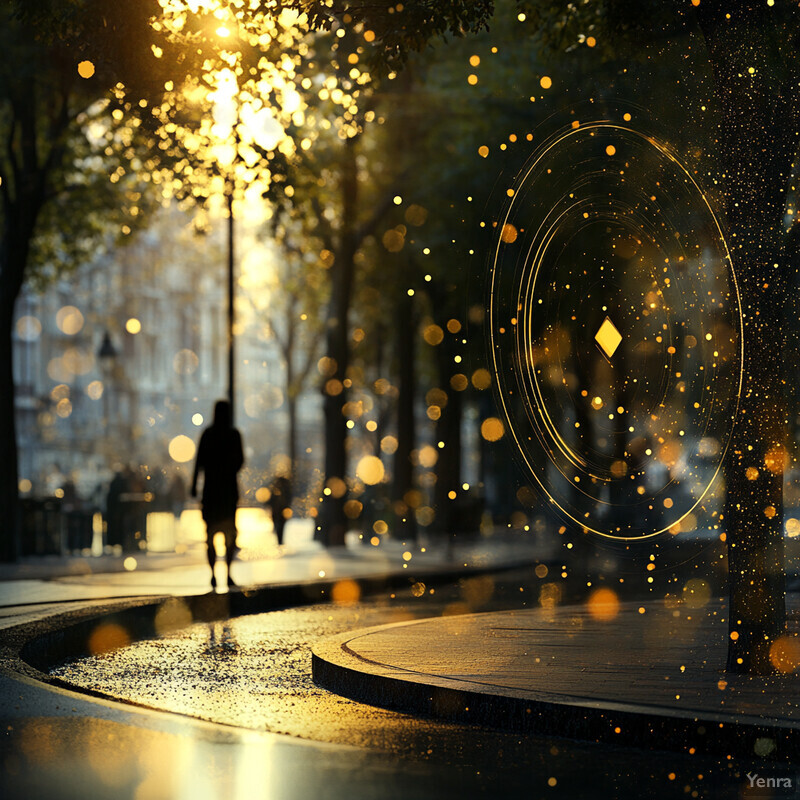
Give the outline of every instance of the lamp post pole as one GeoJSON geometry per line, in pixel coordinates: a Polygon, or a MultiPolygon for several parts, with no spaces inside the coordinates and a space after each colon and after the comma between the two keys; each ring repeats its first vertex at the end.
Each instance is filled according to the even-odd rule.
{"type": "Polygon", "coordinates": [[[234,233],[235,228],[234,219],[234,181],[230,176],[226,182],[226,199],[228,212],[227,231],[228,235],[227,288],[227,329],[228,351],[228,380],[227,395],[230,406],[232,423],[234,418],[235,404],[235,338],[234,334],[235,314],[235,266],[234,233]]]}
{"type": "Polygon", "coordinates": [[[104,428],[105,440],[104,455],[109,461],[113,449],[111,445],[110,394],[115,361],[118,354],[113,344],[108,330],[106,330],[100,347],[97,354],[104,382],[103,387],[104,428]]]}

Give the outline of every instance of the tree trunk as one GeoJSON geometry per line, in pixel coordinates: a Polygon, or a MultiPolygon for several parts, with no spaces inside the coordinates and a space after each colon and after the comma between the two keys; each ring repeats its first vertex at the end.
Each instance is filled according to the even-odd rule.
{"type": "Polygon", "coordinates": [[[744,377],[739,416],[726,463],[725,527],[729,551],[729,640],[728,671],[761,675],[773,670],[769,657],[771,645],[785,630],[785,596],[782,491],[782,454],[785,450],[787,431],[783,386],[784,309],[792,266],[786,258],[784,219],[785,194],[796,149],[795,86],[785,80],[785,66],[773,36],[776,32],[772,10],[760,3],[731,4],[704,0],[697,12],[710,53],[721,116],[719,136],[720,160],[725,183],[729,242],[740,285],[743,309],[744,377]]]}
{"type": "Polygon", "coordinates": [[[290,473],[289,477],[294,487],[301,485],[301,478],[298,459],[297,430],[297,398],[293,395],[288,395],[287,400],[288,430],[287,434],[288,440],[288,454],[290,465],[290,473]]]}
{"type": "Polygon", "coordinates": [[[355,158],[355,140],[346,139],[342,159],[342,228],[332,270],[332,290],[327,319],[326,354],[331,361],[332,367],[323,387],[325,457],[324,461],[325,493],[320,509],[319,524],[321,539],[326,546],[343,545],[348,522],[344,511],[347,470],[347,455],[346,451],[347,429],[343,409],[349,393],[345,384],[349,363],[350,349],[348,320],[353,288],[357,236],[355,231],[358,195],[357,168],[355,158]]]}
{"type": "Polygon", "coordinates": [[[398,366],[399,388],[397,407],[397,437],[398,445],[394,460],[393,490],[392,495],[394,513],[396,517],[395,534],[403,540],[416,539],[418,534],[414,507],[409,506],[408,493],[413,487],[413,470],[412,453],[416,439],[415,430],[414,405],[416,392],[415,379],[415,339],[417,332],[415,327],[413,298],[404,293],[402,298],[396,305],[397,318],[396,323],[398,354],[398,366]]]}
{"type": "Polygon", "coordinates": [[[14,561],[19,556],[21,541],[21,509],[18,491],[18,448],[16,434],[15,391],[13,361],[13,324],[15,304],[21,290],[29,245],[35,214],[31,213],[27,222],[17,206],[12,209],[4,208],[6,216],[0,248],[0,384],[4,387],[0,394],[0,487],[0,506],[3,516],[3,522],[0,526],[0,560],[7,562],[14,561]]]}
{"type": "MultiPolygon", "coordinates": [[[[463,407],[462,392],[448,391],[448,403],[442,410],[437,425],[437,442],[443,442],[445,446],[438,450],[439,457],[437,463],[435,493],[435,508],[436,514],[434,526],[437,531],[452,534],[457,533],[458,521],[458,497],[461,493],[461,471],[462,449],[461,428],[463,407]],[[450,492],[455,492],[456,500],[450,498],[450,492]]],[[[452,373],[453,356],[445,341],[438,348],[439,383],[444,387],[449,387],[449,380],[452,373]]]]}

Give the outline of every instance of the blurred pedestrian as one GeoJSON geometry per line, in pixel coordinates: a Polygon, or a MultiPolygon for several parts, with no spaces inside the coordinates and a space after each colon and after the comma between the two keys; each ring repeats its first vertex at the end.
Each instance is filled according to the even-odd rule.
{"type": "Polygon", "coordinates": [[[179,519],[183,511],[186,500],[186,487],[183,479],[180,473],[176,471],[169,485],[168,493],[170,508],[174,517],[179,519]]]}
{"type": "Polygon", "coordinates": [[[109,486],[106,503],[106,524],[107,530],[106,541],[109,546],[123,545],[125,522],[125,514],[123,496],[130,492],[129,471],[125,468],[119,467],[115,472],[109,486]]]}
{"type": "Polygon", "coordinates": [[[244,462],[241,435],[232,425],[230,402],[223,400],[216,403],[213,424],[203,431],[199,443],[191,489],[191,497],[197,497],[197,484],[199,473],[203,471],[202,515],[206,524],[208,561],[212,572],[211,582],[212,588],[216,588],[214,534],[221,531],[225,537],[228,586],[236,586],[229,573],[235,550],[236,534],[235,515],[239,495],[238,491],[237,474],[244,462]]]}
{"type": "Polygon", "coordinates": [[[270,496],[266,504],[270,506],[273,525],[279,546],[283,544],[283,534],[286,521],[291,504],[292,496],[292,490],[289,478],[283,475],[278,475],[270,488],[270,496]]]}

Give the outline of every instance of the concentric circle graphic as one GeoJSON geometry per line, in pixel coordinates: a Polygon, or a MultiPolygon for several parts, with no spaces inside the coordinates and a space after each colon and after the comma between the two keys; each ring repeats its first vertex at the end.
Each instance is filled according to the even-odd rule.
{"type": "Polygon", "coordinates": [[[662,142],[628,127],[607,120],[571,127],[551,138],[536,152],[515,186],[504,217],[498,222],[490,278],[490,347],[500,403],[508,429],[531,475],[563,513],[585,529],[609,538],[631,540],[679,530],[681,521],[699,508],[718,474],[732,433],[742,381],[742,320],[737,283],[723,233],[709,203],[693,176],[662,142]]]}

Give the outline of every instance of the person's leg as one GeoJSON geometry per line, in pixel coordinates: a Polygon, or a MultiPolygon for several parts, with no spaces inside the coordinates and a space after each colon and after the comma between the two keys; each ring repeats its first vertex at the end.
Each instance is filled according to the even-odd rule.
{"type": "Polygon", "coordinates": [[[234,524],[230,527],[225,533],[226,543],[226,561],[228,573],[228,585],[231,586],[237,586],[236,585],[231,576],[231,565],[234,558],[237,532],[234,524]]]}
{"type": "Polygon", "coordinates": [[[283,534],[284,530],[285,520],[283,516],[280,512],[277,512],[273,522],[275,531],[277,538],[278,544],[280,547],[283,543],[283,534]]]}
{"type": "Polygon", "coordinates": [[[214,545],[214,533],[207,524],[207,556],[211,572],[211,584],[212,588],[216,588],[216,580],[214,572],[216,557],[216,553],[214,545]]]}

